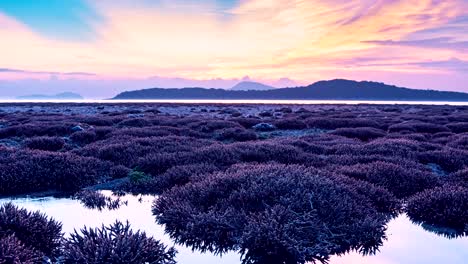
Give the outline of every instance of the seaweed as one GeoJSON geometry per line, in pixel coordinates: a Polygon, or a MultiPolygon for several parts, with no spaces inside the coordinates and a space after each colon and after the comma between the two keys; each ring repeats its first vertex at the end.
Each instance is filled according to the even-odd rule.
{"type": "Polygon", "coordinates": [[[304,263],[308,261],[325,261],[333,254],[341,254],[353,249],[365,254],[376,252],[385,237],[386,223],[398,209],[398,203],[394,197],[387,193],[386,200],[381,201],[385,206],[375,206],[370,197],[374,196],[372,184],[360,187],[361,182],[348,179],[346,184],[342,183],[342,177],[321,175],[315,171],[296,165],[238,165],[222,173],[216,173],[201,181],[174,188],[164,193],[154,202],[153,211],[159,224],[164,224],[169,235],[177,242],[202,251],[208,250],[220,254],[236,249],[242,253],[244,263],[304,263]]]}
{"type": "Polygon", "coordinates": [[[108,226],[103,226],[100,228],[84,228],[71,234],[70,238],[65,241],[63,247],[63,254],[60,259],[65,263],[104,263],[125,264],[129,263],[140,264],[148,263],[153,264],[175,264],[175,256],[177,252],[173,247],[169,248],[153,238],[146,235],[145,232],[138,231],[134,232],[131,228],[129,223],[124,224],[118,221],[108,226]]]}
{"type": "Polygon", "coordinates": [[[39,252],[26,246],[19,240],[13,235],[10,235],[5,237],[0,237],[0,263],[5,264],[43,264],[43,255],[39,252]]]}
{"type": "MultiPolygon", "coordinates": [[[[31,249],[47,256],[52,257],[59,255],[59,248],[62,237],[62,225],[58,222],[37,211],[35,212],[28,212],[27,210],[19,208],[9,202],[0,206],[0,239],[4,239],[14,234],[15,238],[14,240],[19,240],[21,244],[31,249]]],[[[19,247],[18,243],[15,244],[19,247]]]]}
{"type": "Polygon", "coordinates": [[[438,188],[430,189],[415,195],[408,200],[406,211],[411,220],[417,223],[434,227],[433,229],[449,237],[468,235],[468,189],[464,187],[451,185],[449,184],[438,188]]]}
{"type": "MultiPolygon", "coordinates": [[[[197,249],[223,253],[230,250],[241,252],[245,263],[304,263],[308,261],[326,261],[330,255],[356,250],[365,253],[375,253],[384,238],[385,225],[390,218],[400,213],[404,204],[408,205],[405,209],[413,221],[439,233],[455,230],[463,235],[466,222],[465,207],[468,162],[467,107],[458,106],[372,105],[262,105],[229,105],[107,104],[104,112],[99,104],[41,104],[38,109],[25,104],[3,106],[7,110],[1,113],[0,132],[0,195],[12,195],[48,191],[75,193],[86,203],[95,204],[99,208],[114,208],[123,202],[117,198],[110,199],[90,190],[106,185],[114,190],[162,195],[152,208],[157,218],[177,241],[197,249]]],[[[2,238],[4,249],[11,252],[22,247],[27,254],[47,254],[22,239],[21,232],[10,232],[2,238]]]]}

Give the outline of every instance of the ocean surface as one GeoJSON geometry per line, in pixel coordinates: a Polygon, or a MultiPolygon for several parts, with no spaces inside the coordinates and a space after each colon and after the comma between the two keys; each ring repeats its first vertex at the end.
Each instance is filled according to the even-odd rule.
{"type": "Polygon", "coordinates": [[[463,106],[468,105],[468,102],[440,101],[382,101],[360,100],[200,100],[196,99],[178,100],[165,99],[157,100],[110,100],[96,99],[74,100],[18,100],[0,99],[0,103],[101,103],[105,104],[126,103],[167,103],[190,104],[290,104],[309,105],[316,104],[347,104],[351,105],[362,104],[383,104],[392,105],[396,104],[415,105],[450,105],[463,106]]]}
{"type": "MultiPolygon", "coordinates": [[[[420,226],[413,224],[404,214],[388,222],[387,239],[376,255],[364,256],[354,252],[341,256],[333,256],[329,264],[437,264],[441,263],[464,264],[468,258],[468,237],[453,239],[448,239],[425,230],[420,226]]],[[[164,233],[164,227],[155,223],[155,218],[151,212],[151,206],[156,196],[142,195],[135,196],[128,195],[121,197],[122,201],[128,201],[128,206],[122,205],[119,209],[110,211],[106,209],[101,211],[88,209],[81,205],[79,201],[66,198],[45,197],[41,198],[10,198],[0,199],[0,205],[10,201],[19,206],[31,210],[38,210],[63,223],[63,231],[67,235],[75,229],[80,229],[85,225],[89,227],[99,227],[103,224],[108,225],[118,220],[123,221],[128,220],[134,230],[139,229],[169,245],[174,245],[172,240],[164,233]]],[[[178,251],[177,260],[179,264],[215,264],[219,263],[230,264],[241,264],[240,255],[234,252],[229,253],[222,256],[216,256],[210,253],[201,253],[179,245],[175,246],[178,251]]],[[[103,191],[107,195],[111,195],[110,191],[103,191]]]]}

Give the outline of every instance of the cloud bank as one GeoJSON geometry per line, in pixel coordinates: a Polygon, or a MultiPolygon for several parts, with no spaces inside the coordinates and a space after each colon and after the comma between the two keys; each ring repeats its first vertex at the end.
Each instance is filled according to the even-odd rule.
{"type": "MultiPolygon", "coordinates": [[[[202,82],[208,80],[238,80],[247,74],[256,80],[276,80],[286,76],[300,83],[307,83],[322,79],[343,78],[377,80],[411,87],[468,91],[468,87],[456,80],[468,75],[465,70],[468,56],[468,2],[463,0],[436,1],[432,0],[313,0],[309,1],[297,0],[246,0],[225,2],[212,0],[206,1],[105,1],[83,1],[97,19],[91,18],[85,14],[80,16],[84,23],[92,29],[92,37],[76,41],[52,37],[31,26],[0,7],[0,35],[4,36],[0,42],[1,69],[28,69],[15,71],[0,71],[0,79],[3,83],[35,79],[46,81],[52,76],[58,76],[65,86],[66,73],[84,73],[69,76],[70,81],[116,83],[120,80],[136,80],[135,85],[144,85],[153,76],[162,76],[166,78],[190,80],[187,86],[214,85],[214,81],[202,82]]],[[[69,35],[74,30],[71,26],[65,33],[69,35]]],[[[110,89],[106,84],[97,89],[110,89]]],[[[60,34],[64,27],[60,27],[56,32],[60,34]]],[[[155,81],[148,86],[158,86],[155,81]]]]}

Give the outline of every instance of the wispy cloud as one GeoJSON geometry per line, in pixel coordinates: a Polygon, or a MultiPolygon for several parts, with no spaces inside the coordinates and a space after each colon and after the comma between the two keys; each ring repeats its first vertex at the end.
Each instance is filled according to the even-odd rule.
{"type": "Polygon", "coordinates": [[[441,60],[427,61],[414,63],[417,65],[423,67],[435,68],[442,69],[451,69],[455,71],[465,72],[465,74],[468,70],[468,61],[455,58],[452,58],[448,60],[441,60]]]}
{"type": "Polygon", "coordinates": [[[0,68],[0,72],[7,73],[16,73],[35,74],[55,75],[66,76],[98,76],[94,73],[82,72],[63,72],[43,71],[34,71],[18,69],[4,68],[0,68]]]}
{"type": "MultiPolygon", "coordinates": [[[[468,62],[468,30],[468,2],[464,0],[435,1],[431,0],[276,0],[253,0],[231,1],[227,5],[215,0],[193,1],[144,0],[136,1],[86,1],[89,9],[100,17],[99,21],[84,18],[95,36],[85,41],[64,41],[39,32],[23,21],[7,13],[0,13],[0,36],[9,36],[0,40],[0,56],[4,67],[10,69],[25,69],[22,74],[85,73],[90,72],[106,78],[145,78],[153,75],[184,78],[192,80],[224,78],[235,79],[248,74],[257,79],[277,79],[284,76],[306,81],[337,77],[354,72],[361,77],[366,71],[370,77],[379,76],[376,72],[395,74],[395,78],[409,74],[459,73],[465,66],[461,63],[438,64],[436,68],[420,62],[447,61],[453,58],[468,62]]],[[[422,76],[421,83],[426,82],[422,76]]]]}
{"type": "Polygon", "coordinates": [[[399,41],[389,40],[381,40],[365,41],[364,43],[376,44],[386,46],[407,46],[427,48],[436,49],[443,49],[460,51],[460,52],[468,50],[468,41],[457,41],[453,39],[455,38],[449,37],[439,37],[437,38],[426,39],[410,40],[403,40],[399,41]]]}

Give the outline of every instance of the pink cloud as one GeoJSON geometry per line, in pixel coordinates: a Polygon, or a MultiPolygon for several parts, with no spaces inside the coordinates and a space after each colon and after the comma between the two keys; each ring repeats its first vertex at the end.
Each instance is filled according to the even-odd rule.
{"type": "MultiPolygon", "coordinates": [[[[274,81],[285,76],[306,83],[314,80],[344,76],[360,76],[379,81],[394,76],[389,82],[410,86],[415,83],[401,80],[416,78],[421,78],[418,87],[433,74],[444,76],[461,74],[453,67],[433,67],[419,63],[433,60],[444,61],[457,58],[461,61],[468,61],[465,44],[467,36],[453,33],[448,29],[442,33],[430,33],[431,29],[439,29],[460,17],[468,15],[467,2],[462,0],[436,1],[427,0],[403,1],[338,0],[290,1],[245,0],[230,8],[219,13],[215,1],[199,4],[186,5],[179,1],[164,1],[156,7],[133,4],[129,5],[117,4],[113,1],[90,1],[101,17],[101,21],[89,21],[96,35],[91,41],[67,42],[48,38],[33,32],[26,26],[10,17],[0,14],[0,36],[7,36],[0,43],[1,68],[24,69],[37,74],[28,77],[37,77],[39,72],[59,73],[82,72],[94,73],[102,79],[144,79],[150,76],[175,76],[192,80],[237,79],[247,74],[258,80],[274,81]],[[359,59],[371,58],[372,64],[355,62],[359,59]],[[414,38],[415,32],[424,32],[424,38],[414,38]]],[[[23,73],[18,73],[14,76],[2,73],[0,79],[16,78],[23,73]]],[[[448,86],[453,83],[440,81],[448,86]]]]}

